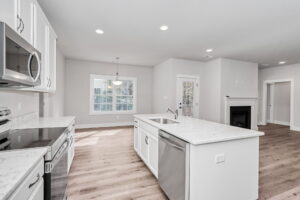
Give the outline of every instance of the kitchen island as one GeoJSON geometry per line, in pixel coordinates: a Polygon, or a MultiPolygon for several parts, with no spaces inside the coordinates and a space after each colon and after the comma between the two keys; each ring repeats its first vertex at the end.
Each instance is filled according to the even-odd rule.
{"type": "Polygon", "coordinates": [[[263,136],[262,132],[235,127],[188,117],[179,116],[175,121],[173,115],[159,114],[149,115],[135,115],[134,142],[134,147],[137,153],[157,178],[160,185],[169,198],[173,200],[197,200],[201,199],[210,200],[258,200],[259,151],[259,136],[263,136]]]}

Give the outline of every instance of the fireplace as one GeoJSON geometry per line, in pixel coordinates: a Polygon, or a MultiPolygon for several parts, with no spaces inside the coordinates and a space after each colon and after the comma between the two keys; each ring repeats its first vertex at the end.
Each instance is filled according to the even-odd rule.
{"type": "Polygon", "coordinates": [[[239,127],[244,128],[251,129],[251,106],[230,106],[230,125],[239,127]]]}

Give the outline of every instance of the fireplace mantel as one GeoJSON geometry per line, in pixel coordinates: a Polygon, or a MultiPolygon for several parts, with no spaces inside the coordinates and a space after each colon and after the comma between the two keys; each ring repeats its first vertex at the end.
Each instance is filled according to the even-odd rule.
{"type": "Polygon", "coordinates": [[[257,124],[257,102],[258,98],[256,97],[234,97],[226,96],[225,99],[225,107],[224,105],[225,110],[224,115],[225,113],[225,124],[231,125],[230,124],[230,107],[233,106],[251,106],[251,129],[256,130],[258,129],[257,124]]]}

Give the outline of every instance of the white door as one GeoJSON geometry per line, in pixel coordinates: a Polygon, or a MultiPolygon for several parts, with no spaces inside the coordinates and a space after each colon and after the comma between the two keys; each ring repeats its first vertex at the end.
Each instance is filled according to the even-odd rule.
{"type": "Polygon", "coordinates": [[[18,26],[20,26],[20,22],[17,17],[18,15],[18,11],[17,0],[1,0],[0,13],[0,21],[4,22],[8,25],[13,29],[17,31],[18,26]]]}
{"type": "Polygon", "coordinates": [[[274,114],[274,108],[273,110],[274,106],[273,107],[274,103],[274,84],[268,84],[267,87],[267,122],[272,123],[273,123],[274,119],[273,112],[274,114]]]}
{"type": "Polygon", "coordinates": [[[187,76],[181,75],[183,76],[177,76],[177,95],[176,99],[177,107],[178,110],[180,115],[188,116],[196,118],[199,118],[199,78],[197,77],[187,76]]]}

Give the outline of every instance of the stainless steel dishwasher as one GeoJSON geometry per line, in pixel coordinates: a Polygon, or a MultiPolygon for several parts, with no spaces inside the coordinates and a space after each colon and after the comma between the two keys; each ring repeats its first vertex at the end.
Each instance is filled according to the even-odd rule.
{"type": "Polygon", "coordinates": [[[160,186],[170,200],[189,200],[189,144],[182,140],[169,134],[169,133],[160,130],[159,135],[159,152],[158,175],[158,181],[160,186]]]}

